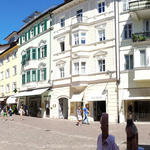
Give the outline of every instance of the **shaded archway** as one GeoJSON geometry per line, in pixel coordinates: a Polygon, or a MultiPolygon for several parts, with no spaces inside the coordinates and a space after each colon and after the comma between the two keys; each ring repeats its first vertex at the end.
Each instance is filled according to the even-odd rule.
{"type": "Polygon", "coordinates": [[[59,101],[59,118],[62,119],[68,119],[68,99],[66,98],[60,98],[59,101]]]}

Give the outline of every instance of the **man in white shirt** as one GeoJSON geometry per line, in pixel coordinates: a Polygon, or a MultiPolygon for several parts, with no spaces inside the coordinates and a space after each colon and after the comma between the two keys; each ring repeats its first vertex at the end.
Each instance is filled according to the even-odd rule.
{"type": "Polygon", "coordinates": [[[101,117],[100,123],[101,125],[102,134],[99,135],[97,141],[97,150],[119,150],[118,146],[116,145],[114,136],[110,135],[109,136],[108,125],[108,114],[104,113],[103,113],[101,117]]]}

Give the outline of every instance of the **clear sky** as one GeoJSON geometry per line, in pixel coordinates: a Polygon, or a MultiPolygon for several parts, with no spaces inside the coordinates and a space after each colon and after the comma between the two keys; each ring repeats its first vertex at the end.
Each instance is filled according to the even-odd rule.
{"type": "Polygon", "coordinates": [[[59,4],[64,2],[64,0],[1,0],[0,5],[0,44],[4,44],[7,42],[3,39],[6,37],[12,32],[14,31],[18,31],[22,26],[23,24],[22,20],[23,20],[28,16],[34,12],[36,10],[41,12],[51,7],[51,6],[55,6],[59,4]]]}

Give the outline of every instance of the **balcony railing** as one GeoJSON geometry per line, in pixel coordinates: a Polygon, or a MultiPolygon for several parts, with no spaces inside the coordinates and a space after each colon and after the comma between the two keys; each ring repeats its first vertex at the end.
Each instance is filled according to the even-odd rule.
{"type": "Polygon", "coordinates": [[[148,0],[139,0],[137,1],[129,2],[129,10],[131,11],[135,11],[141,9],[146,9],[150,8],[150,1],[148,0]]]}
{"type": "Polygon", "coordinates": [[[135,42],[146,41],[149,37],[150,39],[150,32],[144,32],[140,33],[136,33],[132,34],[132,38],[133,42],[135,42]]]}
{"type": "Polygon", "coordinates": [[[72,19],[72,24],[84,23],[88,23],[88,17],[84,16],[77,16],[73,18],[72,19]]]}

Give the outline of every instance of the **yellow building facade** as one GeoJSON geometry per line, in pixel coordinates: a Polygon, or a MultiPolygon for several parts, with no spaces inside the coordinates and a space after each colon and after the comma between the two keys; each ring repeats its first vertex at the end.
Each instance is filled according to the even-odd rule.
{"type": "Polygon", "coordinates": [[[15,100],[14,103],[17,103],[17,100],[15,99],[10,99],[18,90],[19,92],[20,79],[19,74],[20,76],[20,66],[18,54],[18,47],[16,42],[12,42],[14,43],[11,43],[9,48],[4,51],[0,54],[0,97],[1,101],[6,101],[4,102],[9,103],[11,102],[7,102],[9,97],[9,99],[10,101],[15,100]]]}

